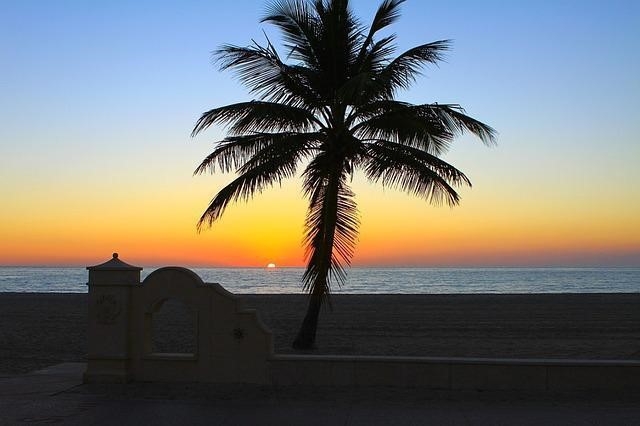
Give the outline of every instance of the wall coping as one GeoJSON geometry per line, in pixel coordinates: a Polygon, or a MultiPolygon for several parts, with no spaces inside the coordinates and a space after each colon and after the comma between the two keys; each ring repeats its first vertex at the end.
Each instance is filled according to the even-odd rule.
{"type": "Polygon", "coordinates": [[[452,364],[463,365],[492,365],[515,366],[577,366],[584,367],[588,366],[601,367],[610,367],[614,366],[627,367],[640,367],[640,360],[622,360],[567,359],[507,358],[483,358],[451,357],[421,357],[399,356],[375,356],[353,355],[308,355],[286,354],[275,354],[270,357],[270,361],[278,362],[297,361],[324,362],[371,362],[394,363],[452,364]]]}

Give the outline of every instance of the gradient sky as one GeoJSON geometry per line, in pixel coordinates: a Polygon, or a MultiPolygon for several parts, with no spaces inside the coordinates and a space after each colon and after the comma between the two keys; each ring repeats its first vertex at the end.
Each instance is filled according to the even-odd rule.
{"type": "MultiPolygon", "coordinates": [[[[210,199],[233,176],[192,176],[192,172],[223,132],[214,128],[192,140],[188,135],[200,113],[210,108],[251,98],[230,73],[221,73],[210,63],[210,52],[224,43],[243,44],[264,40],[263,29],[276,40],[273,30],[258,23],[266,4],[265,0],[215,1],[88,1],[4,0],[0,17],[0,199],[0,265],[83,265],[101,263],[117,250],[125,261],[145,266],[167,264],[248,266],[303,265],[302,230],[306,210],[297,179],[228,209],[223,220],[198,235],[195,224],[210,199]]],[[[402,20],[395,26],[400,50],[439,39],[455,40],[446,62],[428,69],[412,90],[398,97],[414,103],[459,103],[472,115],[499,130],[498,147],[489,148],[466,136],[456,142],[445,158],[472,179],[473,189],[462,189],[462,203],[455,208],[432,206],[407,194],[367,184],[360,174],[353,179],[363,223],[353,265],[446,266],[574,266],[597,265],[640,266],[640,2],[630,1],[434,2],[411,0],[404,4],[402,20]]],[[[351,2],[361,19],[369,22],[378,2],[361,0],[351,2]]]]}

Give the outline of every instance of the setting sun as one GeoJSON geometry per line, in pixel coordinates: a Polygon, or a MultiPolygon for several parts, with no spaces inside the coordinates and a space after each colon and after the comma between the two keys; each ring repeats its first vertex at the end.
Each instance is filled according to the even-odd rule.
{"type": "Polygon", "coordinates": [[[272,269],[272,268],[276,268],[276,265],[273,263],[269,263],[267,266],[267,268],[272,269]]]}

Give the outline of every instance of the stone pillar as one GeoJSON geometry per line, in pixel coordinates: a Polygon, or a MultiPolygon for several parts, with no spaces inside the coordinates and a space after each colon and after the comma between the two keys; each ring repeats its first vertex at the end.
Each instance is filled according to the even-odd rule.
{"type": "Polygon", "coordinates": [[[118,259],[118,254],[114,253],[112,259],[97,266],[87,267],[89,276],[88,285],[89,294],[88,299],[88,358],[87,369],[83,376],[84,383],[125,383],[132,380],[131,369],[131,339],[135,337],[131,335],[131,313],[132,293],[135,287],[141,286],[140,279],[140,272],[143,268],[130,265],[118,259]]]}

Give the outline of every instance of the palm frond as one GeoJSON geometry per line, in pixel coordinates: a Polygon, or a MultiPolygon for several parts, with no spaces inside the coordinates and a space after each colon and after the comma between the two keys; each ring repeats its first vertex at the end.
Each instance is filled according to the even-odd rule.
{"type": "Polygon", "coordinates": [[[287,145],[302,150],[308,149],[314,141],[318,140],[323,136],[318,133],[306,133],[283,132],[279,133],[261,133],[248,135],[232,136],[226,138],[221,141],[216,143],[216,149],[204,159],[194,172],[194,174],[201,174],[207,171],[214,173],[217,169],[224,173],[235,171],[243,167],[268,146],[273,146],[287,145]]]}
{"type": "MultiPolygon", "coordinates": [[[[395,43],[396,37],[395,35],[391,35],[374,42],[370,49],[366,51],[364,56],[361,61],[360,66],[361,70],[366,70],[380,73],[388,64],[390,56],[395,52],[396,48],[395,43]]],[[[378,78],[372,78],[372,82],[380,84],[386,81],[378,78]]]]}
{"type": "Polygon", "coordinates": [[[321,48],[316,51],[323,72],[329,80],[334,82],[335,86],[339,86],[353,74],[355,62],[360,49],[362,28],[357,19],[353,14],[349,6],[349,2],[344,0],[338,1],[325,2],[320,1],[316,2],[316,9],[320,26],[320,33],[319,38],[321,48]]]}
{"type": "Polygon", "coordinates": [[[367,154],[364,160],[366,176],[373,182],[379,182],[388,187],[397,188],[414,195],[422,197],[435,204],[439,204],[444,200],[451,206],[459,203],[459,195],[452,186],[466,185],[471,186],[469,179],[458,169],[435,156],[421,150],[389,141],[379,141],[366,146],[367,154]]]}
{"type": "Polygon", "coordinates": [[[318,19],[309,2],[298,0],[277,0],[270,3],[266,16],[260,21],[275,25],[281,32],[284,42],[284,46],[289,51],[289,56],[304,63],[313,68],[318,68],[316,49],[320,46],[316,37],[320,34],[318,19]]]}
{"type": "Polygon", "coordinates": [[[337,167],[325,152],[314,158],[303,173],[304,190],[310,201],[305,226],[305,236],[304,240],[306,248],[307,268],[303,277],[304,289],[314,294],[330,295],[331,283],[342,284],[345,277],[344,266],[349,265],[357,239],[357,232],[359,224],[359,217],[353,194],[346,182],[346,176],[341,167],[337,167]]]}
{"type": "Polygon", "coordinates": [[[362,62],[343,85],[337,89],[336,94],[340,102],[355,106],[366,105],[372,101],[376,100],[375,95],[386,90],[381,85],[382,81],[376,77],[383,67],[388,55],[390,55],[396,49],[393,45],[396,36],[389,36],[374,43],[370,50],[362,62]],[[374,99],[371,99],[371,94],[374,94],[374,99]]]}
{"type": "Polygon", "coordinates": [[[421,74],[421,69],[427,64],[436,64],[443,59],[443,53],[448,50],[451,44],[451,40],[441,40],[429,43],[418,46],[408,50],[398,56],[385,67],[380,73],[379,77],[383,85],[386,89],[385,94],[387,98],[392,98],[398,89],[408,89],[414,83],[416,78],[421,74]]]}
{"type": "Polygon", "coordinates": [[[312,106],[317,104],[321,98],[313,91],[314,86],[309,80],[312,76],[307,68],[297,65],[287,65],[280,58],[274,47],[268,42],[266,48],[254,43],[254,46],[242,47],[231,45],[224,45],[214,52],[214,57],[220,65],[221,70],[232,69],[240,81],[249,88],[250,93],[257,95],[260,99],[297,106],[312,106]]]}
{"type": "MultiPolygon", "coordinates": [[[[261,192],[267,187],[280,183],[285,179],[295,176],[298,164],[305,154],[305,149],[281,149],[278,155],[262,155],[263,161],[256,161],[252,167],[242,168],[242,174],[235,179],[216,194],[201,217],[197,226],[200,231],[204,225],[210,226],[219,219],[230,202],[241,200],[247,200],[256,194],[261,192]]],[[[273,144],[264,149],[270,150],[273,144]]],[[[261,150],[256,156],[261,156],[261,150]]]]}
{"type": "Polygon", "coordinates": [[[361,94],[365,92],[372,80],[371,77],[372,74],[367,72],[362,72],[351,77],[340,87],[336,90],[335,95],[336,99],[342,104],[352,106],[359,105],[361,94]]]}
{"type": "Polygon", "coordinates": [[[426,104],[419,107],[428,112],[439,119],[445,126],[457,136],[462,134],[467,131],[478,137],[481,141],[487,145],[495,145],[497,134],[496,130],[489,126],[465,114],[465,110],[459,105],[455,104],[426,104]]]}
{"type": "Polygon", "coordinates": [[[389,140],[422,149],[430,153],[439,155],[447,151],[450,144],[456,137],[468,132],[476,136],[484,143],[488,145],[495,144],[496,131],[487,125],[466,115],[460,105],[435,104],[414,105],[402,102],[388,100],[369,103],[354,110],[352,120],[361,119],[362,121],[353,127],[354,133],[362,138],[377,140],[389,140]]]}
{"type": "Polygon", "coordinates": [[[368,34],[362,44],[358,59],[358,64],[362,64],[363,61],[371,45],[372,45],[375,34],[384,28],[390,25],[398,19],[400,15],[400,5],[406,0],[385,0],[379,7],[371,24],[368,34]]]}
{"type": "Polygon", "coordinates": [[[388,140],[422,149],[427,152],[439,155],[447,151],[457,128],[450,129],[445,123],[429,110],[412,104],[389,100],[368,103],[355,110],[351,120],[360,119],[363,120],[352,128],[354,134],[363,139],[372,140],[388,140]]]}
{"type": "Polygon", "coordinates": [[[404,0],[386,0],[381,3],[371,24],[370,37],[371,38],[379,31],[397,21],[400,16],[400,5],[406,1],[404,0]]]}
{"type": "Polygon", "coordinates": [[[243,174],[248,172],[265,164],[277,163],[286,159],[293,159],[296,164],[302,159],[306,158],[313,149],[317,142],[325,136],[319,133],[311,133],[303,134],[295,133],[289,135],[281,134],[274,139],[272,143],[267,145],[248,159],[239,167],[238,172],[243,174]]]}
{"type": "Polygon", "coordinates": [[[233,135],[240,135],[253,132],[305,131],[321,125],[313,113],[303,108],[272,102],[252,101],[229,105],[213,109],[203,113],[192,131],[192,137],[214,124],[229,124],[229,133],[233,135]]]}

